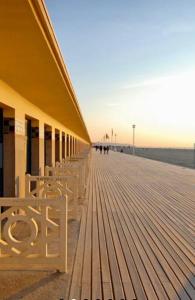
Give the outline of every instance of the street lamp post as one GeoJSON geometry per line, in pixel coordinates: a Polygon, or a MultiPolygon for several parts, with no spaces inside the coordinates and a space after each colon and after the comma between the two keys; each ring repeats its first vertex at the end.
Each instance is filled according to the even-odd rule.
{"type": "Polygon", "coordinates": [[[133,131],[133,155],[135,155],[135,131],[136,125],[134,124],[132,125],[133,131]]]}
{"type": "Polygon", "coordinates": [[[116,140],[117,134],[115,132],[115,152],[117,148],[116,147],[116,140]]]}
{"type": "Polygon", "coordinates": [[[194,169],[195,167],[195,142],[194,144],[194,169]]]}

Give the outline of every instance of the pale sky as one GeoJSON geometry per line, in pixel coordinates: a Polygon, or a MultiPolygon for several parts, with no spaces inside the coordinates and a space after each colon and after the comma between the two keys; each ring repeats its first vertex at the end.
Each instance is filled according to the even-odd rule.
{"type": "Polygon", "coordinates": [[[124,143],[132,143],[132,124],[136,124],[136,146],[186,147],[191,147],[195,141],[195,0],[189,0],[97,0],[45,0],[63,56],[68,69],[92,141],[100,141],[105,133],[110,134],[112,127],[117,136],[117,142],[124,143]]]}

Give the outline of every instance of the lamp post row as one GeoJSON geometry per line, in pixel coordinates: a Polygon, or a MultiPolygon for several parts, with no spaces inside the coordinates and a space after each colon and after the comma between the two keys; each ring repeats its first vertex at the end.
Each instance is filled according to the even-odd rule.
{"type": "MultiPolygon", "coordinates": [[[[133,133],[133,152],[132,150],[134,156],[135,154],[135,131],[136,125],[134,124],[132,125],[133,133]]],[[[111,145],[113,141],[113,135],[114,135],[115,141],[115,147],[116,145],[116,140],[117,134],[115,133],[116,134],[113,133],[113,129],[112,128],[111,135],[111,145]]],[[[105,140],[107,139],[108,135],[107,134],[104,136],[105,140]]]]}

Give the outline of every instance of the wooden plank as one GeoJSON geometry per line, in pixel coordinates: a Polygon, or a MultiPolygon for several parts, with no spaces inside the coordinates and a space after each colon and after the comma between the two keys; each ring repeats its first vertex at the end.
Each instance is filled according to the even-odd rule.
{"type": "Polygon", "coordinates": [[[81,285],[81,299],[91,299],[91,286],[92,284],[91,279],[92,273],[91,275],[92,267],[91,269],[92,259],[92,186],[89,182],[88,188],[89,186],[88,197],[88,208],[87,213],[86,228],[85,245],[83,263],[83,271],[81,285]]]}
{"type": "MultiPolygon", "coordinates": [[[[164,256],[164,255],[161,254],[162,249],[164,245],[158,241],[157,235],[155,234],[155,230],[154,232],[150,231],[149,223],[148,222],[144,222],[144,227],[141,227],[143,232],[144,232],[144,237],[147,237],[147,239],[152,247],[152,250],[157,257],[160,264],[166,272],[168,275],[170,281],[173,285],[176,290],[183,290],[183,288],[180,282],[175,275],[173,270],[171,270],[170,264],[168,264],[164,256]],[[156,243],[153,242],[157,242],[157,245],[159,245],[159,247],[156,247],[156,243]],[[143,229],[147,227],[147,231],[143,229]],[[150,235],[148,235],[148,231],[149,231],[150,235]],[[160,249],[161,251],[158,250],[160,249]],[[152,236],[152,240],[151,238],[152,236]]],[[[138,212],[140,210],[136,209],[136,211],[134,215],[134,218],[138,225],[139,220],[138,216],[137,218],[138,212]]],[[[189,298],[186,292],[184,290],[183,293],[182,299],[189,299],[189,298]]],[[[145,211],[142,212],[144,213],[140,216],[140,220],[142,220],[142,224],[143,223],[145,211]]],[[[173,295],[171,297],[174,295],[174,299],[178,298],[176,294],[171,294],[173,295]]],[[[168,288],[167,291],[169,294],[171,290],[169,286],[169,290],[168,288]]],[[[174,263],[173,259],[172,261],[171,259],[171,265],[174,263]]],[[[137,228],[138,227],[135,222],[135,228],[137,228]]],[[[164,252],[166,257],[167,259],[167,253],[164,252]]],[[[180,271],[177,266],[177,271],[180,272],[180,271]]],[[[164,284],[164,279],[162,283],[164,284]]],[[[157,268],[156,271],[158,271],[157,268]]],[[[179,274],[182,275],[182,273],[179,274]]]]}
{"type": "Polygon", "coordinates": [[[73,270],[71,277],[68,300],[69,299],[78,299],[80,298],[81,288],[81,280],[83,264],[83,260],[85,241],[86,219],[87,211],[85,206],[82,210],[82,216],[81,221],[80,230],[77,248],[75,259],[74,263],[73,270]]]}
{"type": "Polygon", "coordinates": [[[102,185],[102,189],[104,196],[104,198],[102,197],[103,204],[107,212],[108,219],[110,227],[112,237],[116,253],[119,269],[120,273],[125,296],[125,299],[136,299],[136,298],[131,278],[129,274],[128,270],[123,251],[123,248],[120,242],[117,229],[113,216],[115,212],[112,212],[113,208],[113,205],[112,208],[109,204],[110,200],[111,202],[110,196],[108,192],[108,186],[103,185],[103,181],[105,184],[105,180],[103,180],[102,185]]]}
{"type": "Polygon", "coordinates": [[[108,252],[109,261],[112,279],[112,283],[114,294],[114,299],[124,299],[125,297],[121,280],[120,273],[119,269],[113,241],[110,228],[109,225],[108,218],[106,210],[105,204],[102,200],[101,204],[102,206],[102,212],[104,225],[105,231],[106,240],[108,252]]]}
{"type": "Polygon", "coordinates": [[[191,300],[195,299],[195,266],[194,243],[195,223],[194,219],[195,207],[195,171],[136,157],[111,152],[108,156],[93,153],[87,190],[87,211],[83,215],[77,251],[70,289],[70,299],[115,299],[142,300],[147,299],[151,300],[158,299],[182,299],[191,300]]]}
{"type": "Polygon", "coordinates": [[[103,220],[102,210],[100,198],[99,187],[96,179],[94,183],[96,193],[97,201],[97,219],[98,223],[97,225],[99,229],[99,237],[100,257],[101,264],[102,284],[103,298],[106,299],[113,299],[113,292],[111,275],[109,263],[108,253],[106,241],[105,230],[103,220]]]}
{"type": "MultiPolygon", "coordinates": [[[[92,197],[93,201],[92,210],[92,299],[102,299],[101,275],[100,251],[99,242],[99,234],[97,218],[97,207],[98,195],[96,192],[95,188],[95,184],[92,185],[93,190],[92,197]]],[[[93,182],[95,181],[94,174],[93,175],[93,182]]]]}
{"type": "MultiPolygon", "coordinates": [[[[83,268],[83,262],[84,252],[86,241],[85,242],[86,234],[86,229],[87,211],[87,207],[84,206],[82,209],[82,214],[81,221],[80,230],[77,248],[74,264],[69,291],[69,294],[68,299],[80,299],[81,293],[81,284],[83,268]]],[[[87,193],[86,197],[87,199],[89,198],[88,193],[87,193]]]]}
{"type": "MultiPolygon", "coordinates": [[[[141,257],[143,266],[147,266],[147,271],[150,275],[149,278],[147,273],[141,272],[140,275],[141,280],[142,278],[142,283],[145,288],[148,297],[152,299],[158,298],[163,299],[168,299],[167,295],[161,284],[161,283],[155,272],[153,267],[145,251],[146,248],[148,253],[148,250],[145,246],[145,249],[144,249],[141,244],[136,234],[132,225],[132,221],[134,218],[131,212],[127,210],[125,211],[121,201],[117,201],[117,199],[121,199],[121,196],[118,195],[118,193],[113,184],[112,188],[113,196],[112,194],[112,199],[114,199],[113,204],[116,208],[118,220],[122,225],[124,231],[129,232],[127,236],[129,240],[129,234],[131,234],[132,240],[135,245],[140,256],[141,257]],[[150,283],[147,282],[145,277],[148,277],[148,279],[150,283]],[[128,211],[127,215],[125,217],[125,215],[127,211],[128,211]],[[151,292],[155,290],[155,293],[151,292]],[[144,284],[144,280],[146,281],[144,284]]],[[[134,283],[135,288],[137,284],[138,283],[134,283]]],[[[109,181],[109,177],[107,177],[107,181],[109,181]]],[[[140,298],[139,294],[138,296],[137,294],[138,299],[140,298]]],[[[136,289],[137,290],[141,289],[140,288],[140,287],[136,289]]],[[[139,267],[136,268],[139,270],[139,267]]],[[[111,181],[110,184],[112,184],[111,181]]],[[[140,237],[140,232],[139,235],[140,237]]]]}

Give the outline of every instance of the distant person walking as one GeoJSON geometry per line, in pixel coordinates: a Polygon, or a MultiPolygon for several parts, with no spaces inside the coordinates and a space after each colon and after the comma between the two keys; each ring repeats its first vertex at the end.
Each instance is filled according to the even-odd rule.
{"type": "Polygon", "coordinates": [[[102,145],[99,146],[100,154],[102,154],[102,145]]]}
{"type": "Polygon", "coordinates": [[[109,154],[109,146],[107,146],[106,149],[107,154],[109,154]]]}
{"type": "Polygon", "coordinates": [[[106,146],[103,147],[104,153],[105,154],[106,154],[107,148],[106,146]]]}

